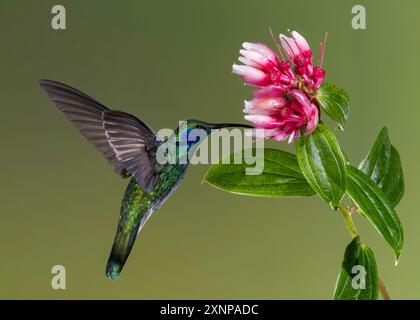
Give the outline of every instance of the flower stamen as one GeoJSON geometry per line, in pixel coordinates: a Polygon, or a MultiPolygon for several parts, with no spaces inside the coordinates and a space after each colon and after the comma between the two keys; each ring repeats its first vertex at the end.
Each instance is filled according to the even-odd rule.
{"type": "Polygon", "coordinates": [[[324,37],[324,41],[321,43],[320,56],[320,63],[317,65],[322,68],[324,57],[325,52],[326,48],[327,40],[328,37],[328,33],[326,32],[324,37]]]}
{"type": "Polygon", "coordinates": [[[269,27],[269,31],[273,41],[282,60],[283,61],[285,61],[285,57],[284,56],[280,45],[276,40],[273,32],[271,27],[269,27]]]}

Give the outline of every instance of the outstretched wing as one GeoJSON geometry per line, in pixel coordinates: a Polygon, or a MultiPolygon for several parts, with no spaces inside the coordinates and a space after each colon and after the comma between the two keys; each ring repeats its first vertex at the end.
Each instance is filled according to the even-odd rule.
{"type": "Polygon", "coordinates": [[[80,132],[95,148],[101,152],[118,173],[123,177],[134,176],[141,187],[148,192],[152,191],[158,177],[158,168],[156,158],[156,134],[146,123],[132,115],[124,112],[110,110],[99,102],[72,87],[50,80],[39,80],[40,85],[46,92],[48,96],[72,123],[78,128],[80,132]]]}

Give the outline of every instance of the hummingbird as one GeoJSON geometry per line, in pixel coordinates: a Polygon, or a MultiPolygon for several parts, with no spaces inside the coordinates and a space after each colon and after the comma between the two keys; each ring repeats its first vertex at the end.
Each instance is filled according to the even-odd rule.
{"type": "Polygon", "coordinates": [[[118,174],[123,178],[130,178],[122,200],[119,219],[113,244],[106,267],[106,276],[111,279],[118,279],[139,233],[152,214],[157,210],[179,186],[184,177],[189,163],[187,154],[192,154],[202,140],[188,141],[185,148],[181,148],[178,142],[181,137],[186,137],[192,129],[202,129],[207,136],[215,129],[231,127],[253,128],[248,125],[227,123],[215,124],[193,119],[187,120],[185,126],[178,127],[170,137],[163,141],[157,138],[155,131],[144,121],[128,113],[109,109],[96,100],[76,89],[65,84],[50,80],[40,80],[39,83],[53,103],[73,124],[80,132],[107,160],[118,174]],[[175,148],[165,148],[173,152],[179,159],[183,158],[188,161],[169,161],[163,164],[158,160],[158,148],[175,142],[175,148]]]}

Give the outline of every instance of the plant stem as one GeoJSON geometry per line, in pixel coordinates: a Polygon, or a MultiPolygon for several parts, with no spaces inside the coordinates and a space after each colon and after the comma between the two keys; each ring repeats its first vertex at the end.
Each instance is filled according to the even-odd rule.
{"type": "Polygon", "coordinates": [[[391,300],[391,298],[388,291],[387,290],[381,278],[382,277],[378,277],[378,286],[385,301],[386,300],[391,300]]]}
{"type": "Polygon", "coordinates": [[[352,214],[350,210],[345,206],[342,204],[340,204],[339,207],[340,212],[341,212],[347,227],[350,233],[353,238],[359,235],[355,225],[354,224],[352,218],[352,214]]]}
{"type": "MultiPolygon", "coordinates": [[[[352,213],[356,211],[357,211],[357,207],[353,207],[355,206],[349,208],[342,204],[340,204],[339,207],[340,212],[341,212],[347,227],[350,233],[353,238],[357,236],[358,236],[358,232],[352,218],[352,213]]],[[[385,301],[386,300],[391,300],[391,298],[381,278],[381,277],[378,276],[378,286],[385,301]]]]}

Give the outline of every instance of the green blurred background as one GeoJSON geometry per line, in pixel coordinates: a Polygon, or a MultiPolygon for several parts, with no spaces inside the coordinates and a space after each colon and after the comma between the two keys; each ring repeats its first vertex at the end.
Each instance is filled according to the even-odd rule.
{"type": "MultiPolygon", "coordinates": [[[[220,191],[200,182],[208,166],[192,166],[179,189],[152,218],[144,228],[119,281],[106,280],[104,271],[118,218],[120,203],[127,181],[119,178],[100,155],[85,141],[44,95],[37,83],[37,79],[48,78],[74,85],[110,107],[125,110],[142,118],[155,128],[175,127],[179,119],[197,118],[209,121],[242,121],[242,100],[251,96],[251,90],[229,72],[243,41],[271,42],[267,29],[270,25],[278,34],[289,28],[298,30],[309,40],[316,52],[325,31],[330,34],[325,63],[329,80],[346,88],[352,99],[351,115],[345,132],[336,134],[352,161],[357,164],[365,155],[381,127],[388,126],[393,144],[400,150],[406,177],[406,194],[398,208],[405,230],[405,248],[398,267],[394,266],[392,251],[369,224],[362,218],[356,218],[363,240],[375,251],[380,272],[393,298],[420,299],[420,216],[417,209],[420,198],[416,198],[420,188],[418,132],[420,89],[417,34],[420,28],[419,1],[338,1],[334,0],[248,1],[239,0],[185,1],[142,0],[120,1],[40,1],[2,0],[0,4],[1,74],[0,80],[1,132],[0,239],[1,261],[0,298],[122,298],[174,298],[327,299],[331,297],[345,247],[350,240],[341,217],[316,197],[304,199],[270,199],[241,197],[220,191]],[[67,31],[54,31],[51,27],[51,6],[62,3],[67,8],[67,31]],[[65,265],[67,272],[67,290],[51,289],[51,267],[57,264],[65,265]],[[365,5],[367,12],[367,30],[353,30],[351,8],[357,4],[365,5]]],[[[276,147],[291,150],[285,143],[271,144],[276,147]]]]}

